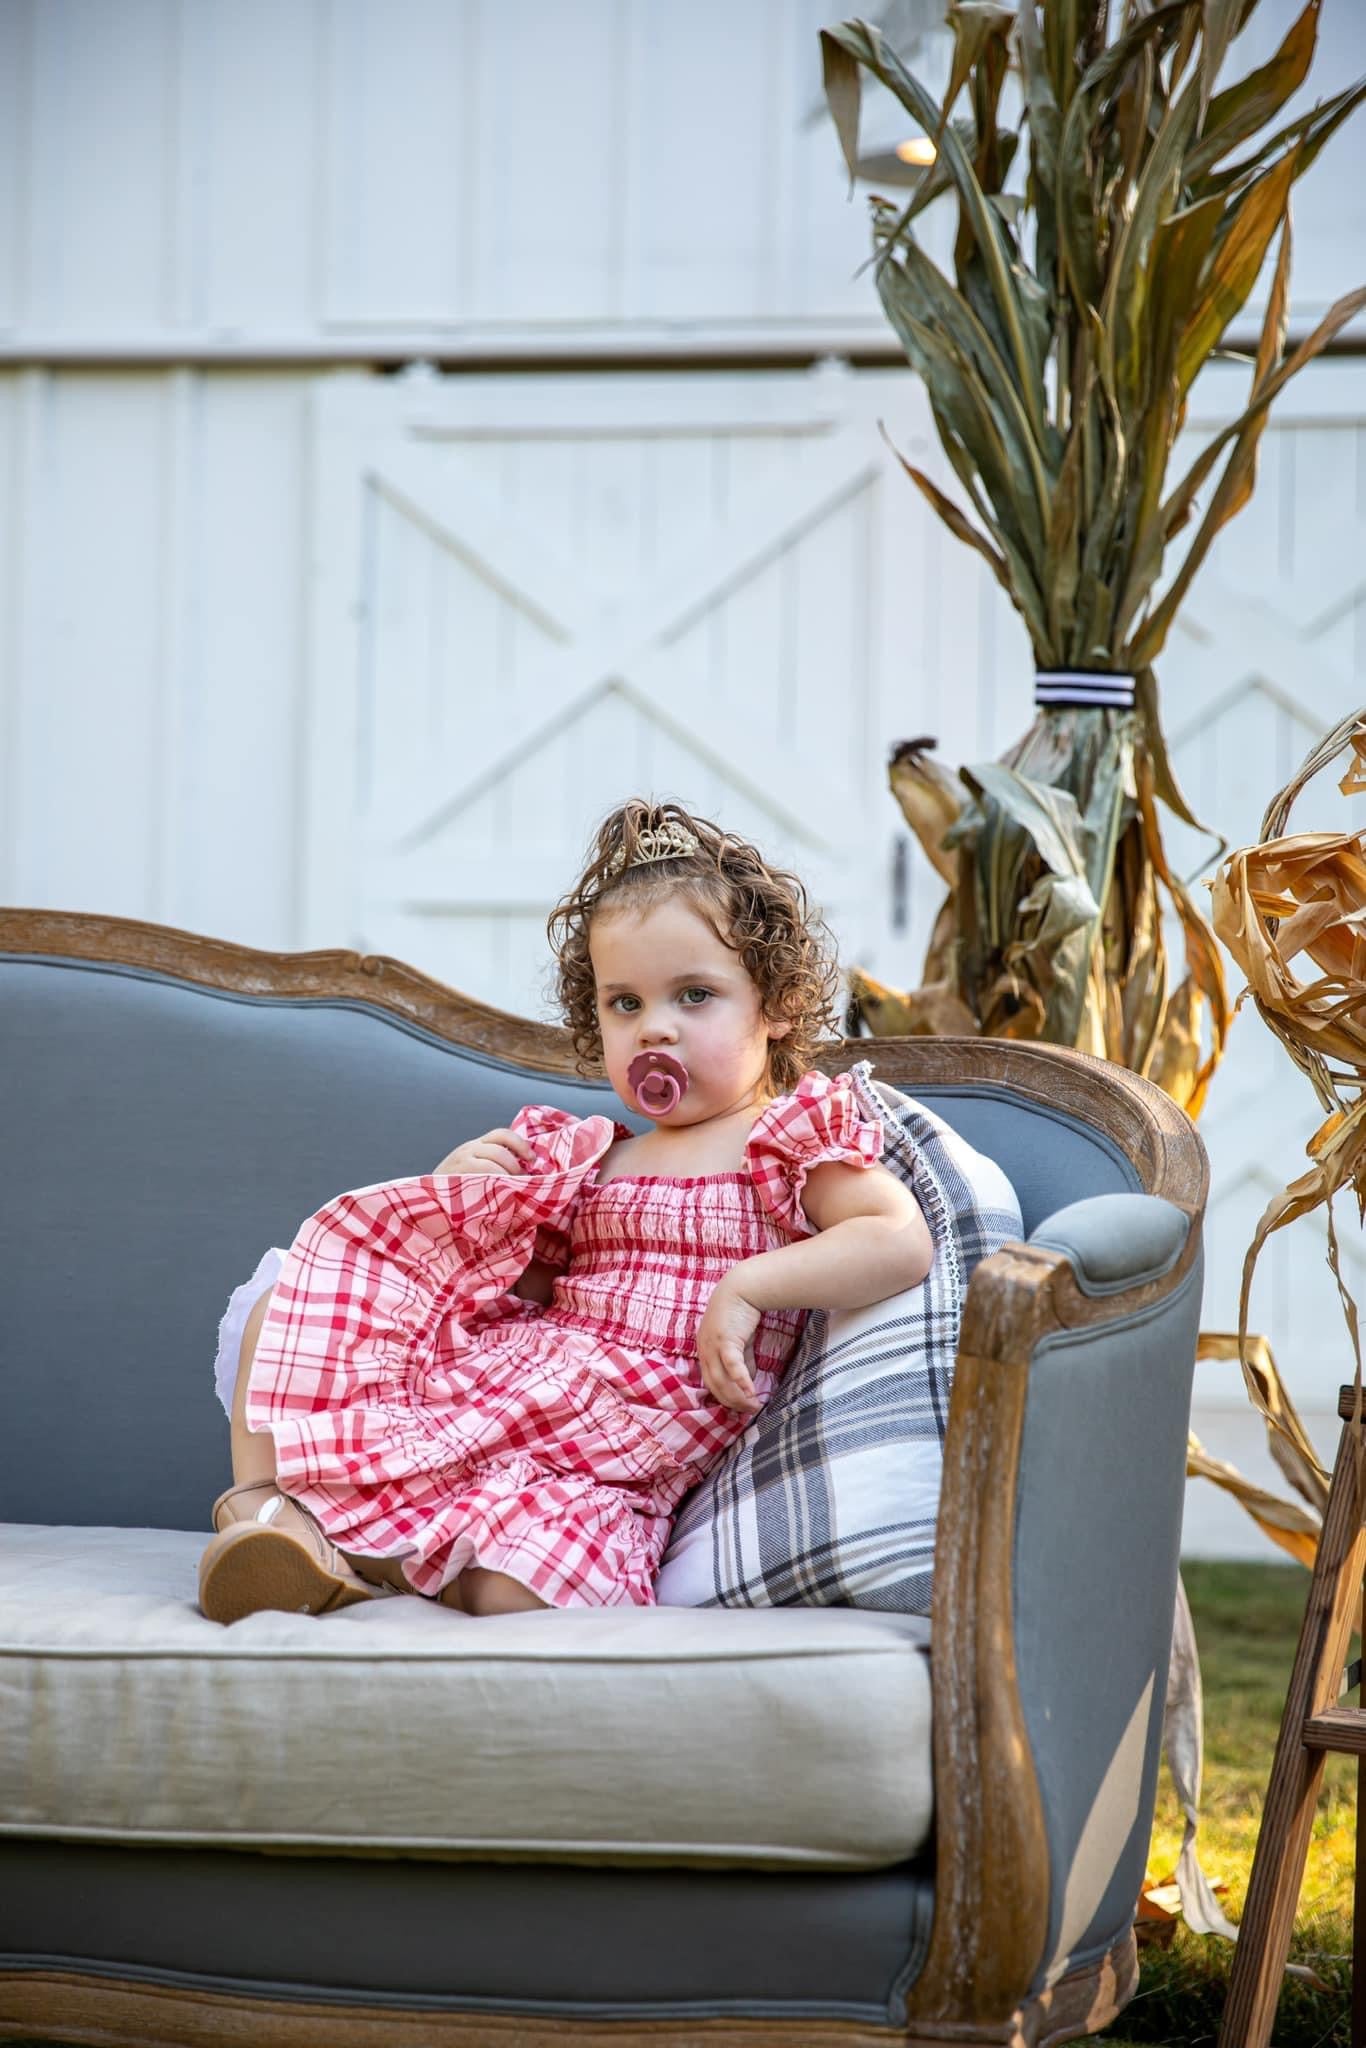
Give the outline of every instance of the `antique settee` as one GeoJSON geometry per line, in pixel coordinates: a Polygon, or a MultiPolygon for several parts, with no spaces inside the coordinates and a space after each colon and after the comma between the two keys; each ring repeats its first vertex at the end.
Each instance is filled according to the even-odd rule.
{"type": "Polygon", "coordinates": [[[211,1499],[227,1481],[227,1435],[209,1383],[217,1315],[258,1254],[339,1189],[424,1170],[461,1136],[505,1121],[529,1099],[618,1113],[604,1087],[576,1078],[564,1034],[472,1002],[392,960],[337,952],[270,954],[129,920],[14,910],[0,913],[0,1236],[5,1284],[0,1492],[0,2037],[194,2044],[230,2039],[311,2048],[808,2043],[1057,2042],[1102,2027],[1134,1990],[1133,1916],[1151,1820],[1176,1577],[1207,1165],[1191,1124],[1153,1085],[1091,1059],[1020,1044],[855,1040],[826,1047],[827,1071],[871,1054],[877,1075],[938,1110],[1014,1180],[1027,1238],[984,1261],[969,1290],[947,1425],[930,1646],[913,1617],[830,1606],[622,1610],[469,1618],[401,1597],[326,1619],[264,1614],[223,1630],[196,1613],[194,1568],[211,1499]]]}

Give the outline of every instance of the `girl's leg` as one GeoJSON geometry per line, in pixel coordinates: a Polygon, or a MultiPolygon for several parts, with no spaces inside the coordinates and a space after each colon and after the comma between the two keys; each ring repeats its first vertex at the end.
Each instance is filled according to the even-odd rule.
{"type": "Polygon", "coordinates": [[[240,1485],[274,1480],[276,1471],[273,1438],[269,1431],[253,1432],[246,1427],[245,1400],[251,1365],[262,1325],[268,1311],[273,1290],[267,1290],[252,1308],[245,1325],[231,1410],[231,1458],[234,1481],[240,1485]]]}
{"type": "Polygon", "coordinates": [[[273,1438],[269,1431],[253,1432],[246,1427],[245,1402],[253,1358],[272,1296],[269,1290],[254,1304],[244,1327],[231,1407],[231,1456],[234,1486],[213,1505],[214,1534],[199,1561],[200,1610],[210,1619],[227,1624],[263,1608],[316,1613],[376,1596],[375,1582],[358,1576],[310,1515],[277,1486],[273,1438]]]}
{"type": "MultiPolygon", "coordinates": [[[[273,1439],[269,1431],[253,1432],[246,1427],[245,1400],[254,1354],[274,1290],[267,1290],[252,1308],[244,1327],[231,1413],[231,1458],[234,1481],[236,1485],[255,1485],[275,1481],[276,1467],[273,1439]]],[[[344,1551],[340,1554],[372,1584],[388,1584],[407,1593],[412,1590],[395,1561],[376,1559],[357,1560],[344,1551]]],[[[295,1516],[292,1503],[284,1512],[284,1527],[289,1528],[295,1516]]]]}
{"type": "Polygon", "coordinates": [[[461,1590],[464,1611],[473,1615],[486,1615],[544,1608],[549,1605],[519,1581],[505,1573],[482,1567],[468,1566],[455,1583],[461,1590]]]}
{"type": "MultiPolygon", "coordinates": [[[[276,1472],[273,1438],[269,1431],[252,1432],[245,1423],[245,1400],[252,1361],[271,1298],[270,1289],[254,1305],[245,1323],[231,1412],[231,1454],[234,1482],[240,1486],[274,1481],[276,1472]]],[[[442,1603],[475,1616],[538,1609],[549,1605],[508,1574],[471,1565],[439,1595],[442,1603]]],[[[381,1580],[411,1594],[412,1590],[395,1561],[359,1559],[344,1551],[340,1554],[371,1583],[381,1580]]]]}

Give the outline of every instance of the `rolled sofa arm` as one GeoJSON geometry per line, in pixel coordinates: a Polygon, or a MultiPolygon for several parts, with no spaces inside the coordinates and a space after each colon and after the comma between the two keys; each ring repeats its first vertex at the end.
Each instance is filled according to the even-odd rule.
{"type": "Polygon", "coordinates": [[[1072,1973],[1090,2025],[1104,2024],[1094,2007],[1096,1967],[1120,2006],[1133,1988],[1133,1909],[1142,1879],[1153,1807],[1178,1563],[1186,1441],[1201,1292],[1201,1184],[1189,1205],[1146,1194],[1102,1194],[1055,1212],[1029,1239],[985,1259],[969,1287],[949,1416],[937,1540],[932,1642],[936,1808],[936,1912],[925,1966],[909,1993],[908,2016],[942,2026],[991,2009],[1007,2015],[1042,1992],[1061,2021],[1072,1973]]]}
{"type": "Polygon", "coordinates": [[[1079,1289],[1090,1297],[1108,1296],[1162,1277],[1176,1265],[1184,1251],[1191,1225],[1190,1215],[1173,1203],[1151,1195],[1113,1193],[1076,1202],[1056,1212],[1034,1230],[1028,1241],[1034,1246],[1061,1252],[1071,1264],[1079,1289]]]}

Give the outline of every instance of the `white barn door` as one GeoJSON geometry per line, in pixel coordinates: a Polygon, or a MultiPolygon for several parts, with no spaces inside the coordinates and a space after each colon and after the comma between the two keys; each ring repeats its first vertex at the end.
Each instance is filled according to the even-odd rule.
{"type": "Polygon", "coordinates": [[[838,936],[843,960],[875,964],[888,915],[886,880],[897,819],[885,786],[885,741],[906,717],[888,698],[905,658],[889,659],[883,496],[910,497],[876,431],[875,382],[905,410],[923,403],[911,378],[861,381],[833,366],[795,375],[441,378],[426,370],[393,381],[344,376],[320,382],[314,416],[314,589],[307,700],[306,945],[338,942],[396,954],[464,990],[521,1014],[547,1015],[545,915],[577,872],[593,826],[612,805],[634,792],[674,798],[749,836],[802,877],[838,936]]]}

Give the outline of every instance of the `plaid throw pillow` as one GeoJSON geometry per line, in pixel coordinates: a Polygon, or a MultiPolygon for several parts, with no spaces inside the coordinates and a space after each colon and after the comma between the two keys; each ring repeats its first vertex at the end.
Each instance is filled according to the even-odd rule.
{"type": "Polygon", "coordinates": [[[926,1108],[884,1084],[874,1083],[867,1060],[851,1070],[861,1107],[885,1126],[882,1162],[912,1189],[926,1214],[936,1250],[930,1271],[920,1285],[860,1311],[812,1311],[774,1398],[715,1468],[684,1500],[654,1589],[660,1604],[747,1606],[835,1603],[928,1616],[943,1443],[964,1293],[979,1260],[1023,1233],[1018,1203],[1004,1172],[926,1108]]]}

